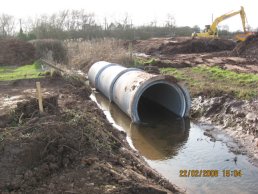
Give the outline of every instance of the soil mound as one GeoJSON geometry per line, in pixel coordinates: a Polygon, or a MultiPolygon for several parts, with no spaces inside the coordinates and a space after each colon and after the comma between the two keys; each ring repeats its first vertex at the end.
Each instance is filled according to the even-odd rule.
{"type": "Polygon", "coordinates": [[[46,110],[44,114],[38,114],[38,109],[37,100],[33,99],[20,103],[14,111],[12,119],[8,126],[0,129],[0,193],[102,193],[117,193],[121,194],[134,193],[163,193],[176,192],[174,186],[158,175],[143,162],[129,147],[125,140],[126,136],[124,132],[121,132],[112,127],[107,121],[103,112],[98,108],[96,104],[89,99],[90,90],[88,86],[78,88],[67,81],[59,90],[59,96],[50,96],[42,101],[46,110]],[[83,92],[87,92],[87,94],[82,95],[83,92]]]}
{"type": "MultiPolygon", "coordinates": [[[[23,118],[31,118],[37,116],[39,116],[39,109],[38,100],[35,98],[34,98],[29,99],[29,100],[17,103],[17,107],[14,112],[16,116],[19,116],[23,118]]],[[[44,97],[43,104],[44,112],[48,114],[53,114],[58,112],[58,95],[54,96],[52,96],[45,98],[44,97]]]]}
{"type": "Polygon", "coordinates": [[[3,65],[19,65],[32,64],[35,60],[35,49],[33,45],[27,42],[21,40],[13,39],[0,39],[0,66],[3,65]]]}
{"type": "Polygon", "coordinates": [[[215,52],[227,50],[233,50],[236,44],[233,41],[224,39],[191,39],[181,42],[170,42],[166,44],[161,45],[159,48],[160,53],[163,54],[183,54],[196,53],[215,52]]]}
{"type": "Polygon", "coordinates": [[[242,57],[258,59],[258,33],[255,34],[250,36],[243,42],[237,45],[233,51],[234,54],[238,56],[242,56],[242,57]]]}

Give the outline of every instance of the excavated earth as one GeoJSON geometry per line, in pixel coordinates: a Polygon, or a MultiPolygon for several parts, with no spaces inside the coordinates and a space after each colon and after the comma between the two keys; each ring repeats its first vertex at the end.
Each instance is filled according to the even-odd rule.
{"type": "Polygon", "coordinates": [[[196,38],[194,39],[186,37],[177,37],[175,38],[155,38],[147,40],[134,41],[133,43],[138,52],[144,52],[144,53],[152,55],[157,54],[170,54],[168,55],[179,54],[199,53],[208,52],[215,52],[227,50],[232,50],[235,48],[236,44],[235,42],[230,40],[224,39],[216,39],[196,38]]]}
{"type": "Polygon", "coordinates": [[[234,54],[238,56],[240,56],[251,59],[253,58],[257,60],[258,58],[258,33],[255,34],[250,36],[249,36],[246,41],[242,42],[235,47],[233,51],[234,54]]]}
{"type": "Polygon", "coordinates": [[[0,82],[1,113],[0,118],[1,122],[0,131],[0,193],[121,193],[140,193],[144,194],[159,193],[180,193],[177,188],[159,175],[146,164],[143,158],[130,148],[126,140],[126,134],[113,128],[97,105],[89,99],[90,89],[82,83],[72,79],[59,77],[54,78],[46,78],[38,80],[20,80],[12,82],[0,82]],[[38,108],[38,103],[35,97],[35,81],[40,81],[42,85],[44,113],[39,113],[38,108]]]}
{"type": "MultiPolygon", "coordinates": [[[[162,67],[173,67],[177,68],[192,67],[204,64],[208,66],[220,66],[220,67],[238,72],[253,73],[258,73],[258,63],[257,52],[258,44],[254,41],[250,41],[250,43],[242,43],[236,46],[236,43],[230,40],[218,39],[213,40],[205,39],[192,39],[188,37],[177,37],[175,38],[155,38],[147,40],[139,40],[133,42],[133,47],[136,54],[139,58],[148,59],[155,59],[155,66],[162,67]]],[[[257,36],[251,39],[257,40],[257,36]]]]}

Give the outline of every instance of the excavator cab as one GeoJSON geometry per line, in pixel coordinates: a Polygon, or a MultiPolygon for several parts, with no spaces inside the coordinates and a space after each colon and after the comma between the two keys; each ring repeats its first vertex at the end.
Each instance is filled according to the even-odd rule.
{"type": "Polygon", "coordinates": [[[208,34],[209,36],[216,37],[218,36],[218,31],[216,27],[214,30],[211,30],[211,25],[205,25],[205,28],[203,32],[204,33],[208,34]]]}
{"type": "MultiPolygon", "coordinates": [[[[192,33],[192,38],[194,38],[200,35],[201,34],[203,34],[212,35],[212,31],[210,29],[210,25],[205,25],[204,31],[203,29],[201,33],[195,33],[197,32],[192,33]]],[[[205,35],[204,37],[206,37],[205,35]]]]}
{"type": "Polygon", "coordinates": [[[209,32],[210,26],[211,25],[205,25],[205,28],[203,32],[209,32]]]}

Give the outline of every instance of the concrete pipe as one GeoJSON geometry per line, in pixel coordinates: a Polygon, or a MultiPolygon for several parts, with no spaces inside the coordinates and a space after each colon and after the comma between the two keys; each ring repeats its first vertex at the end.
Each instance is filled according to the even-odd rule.
{"type": "MultiPolygon", "coordinates": [[[[131,118],[133,122],[137,123],[141,121],[144,113],[140,113],[139,110],[140,104],[145,101],[149,101],[157,104],[163,107],[172,112],[178,116],[183,117],[187,117],[189,113],[190,107],[190,97],[187,90],[176,83],[175,79],[171,76],[155,75],[147,73],[139,69],[135,68],[126,68],[116,64],[109,63],[104,61],[100,61],[92,65],[88,73],[89,80],[93,87],[94,87],[103,94],[111,101],[115,103],[119,108],[131,118]]],[[[148,106],[152,106],[149,103],[148,106]]]]}
{"type": "Polygon", "coordinates": [[[88,72],[88,76],[89,80],[93,87],[95,87],[97,90],[97,84],[99,79],[99,75],[100,75],[102,71],[111,66],[116,66],[117,64],[110,63],[105,61],[100,61],[96,63],[93,63],[95,64],[91,66],[91,67],[88,72]]]}

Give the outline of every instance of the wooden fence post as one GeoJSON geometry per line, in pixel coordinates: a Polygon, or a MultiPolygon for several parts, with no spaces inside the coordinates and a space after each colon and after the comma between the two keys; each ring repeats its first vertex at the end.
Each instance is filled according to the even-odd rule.
{"type": "Polygon", "coordinates": [[[37,94],[39,106],[40,113],[43,113],[44,112],[43,108],[43,104],[42,95],[40,82],[36,82],[37,94]]]}

